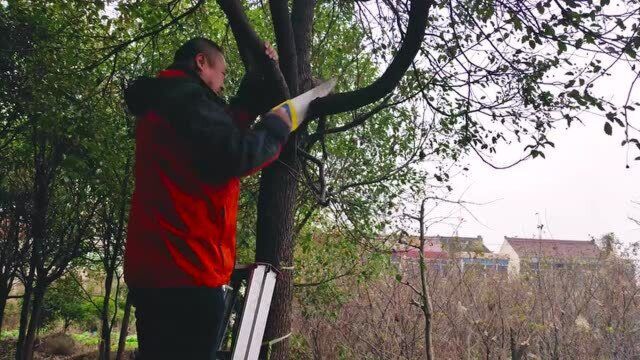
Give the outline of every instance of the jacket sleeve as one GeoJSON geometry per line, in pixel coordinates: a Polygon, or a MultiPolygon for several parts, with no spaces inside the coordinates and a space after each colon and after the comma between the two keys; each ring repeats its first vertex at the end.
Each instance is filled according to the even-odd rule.
{"type": "Polygon", "coordinates": [[[232,177],[245,176],[260,170],[278,157],[290,131],[289,126],[274,114],[267,114],[252,129],[244,130],[237,126],[234,121],[225,111],[223,107],[208,98],[206,91],[196,84],[182,86],[165,104],[168,118],[178,133],[194,144],[195,149],[196,165],[205,178],[212,181],[219,181],[232,177]]]}
{"type": "Polygon", "coordinates": [[[236,126],[243,130],[249,129],[254,122],[257,116],[252,115],[248,111],[233,105],[231,105],[226,107],[225,111],[232,119],[236,126]]]}

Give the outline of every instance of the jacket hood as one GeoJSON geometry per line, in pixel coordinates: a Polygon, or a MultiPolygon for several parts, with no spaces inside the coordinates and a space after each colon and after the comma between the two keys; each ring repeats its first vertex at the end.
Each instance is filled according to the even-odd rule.
{"type": "Polygon", "coordinates": [[[130,84],[124,91],[124,99],[130,113],[136,116],[140,116],[144,114],[148,111],[159,107],[173,94],[178,87],[195,83],[201,86],[208,97],[222,106],[226,105],[223,99],[219,97],[212,91],[199,79],[182,70],[174,69],[167,69],[158,73],[157,77],[153,78],[149,77],[140,77],[130,83],[130,84]]]}

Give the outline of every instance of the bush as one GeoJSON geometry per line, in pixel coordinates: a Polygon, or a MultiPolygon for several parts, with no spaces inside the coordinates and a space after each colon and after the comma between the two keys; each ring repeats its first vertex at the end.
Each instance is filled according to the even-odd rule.
{"type": "Polygon", "coordinates": [[[11,339],[17,339],[18,337],[18,329],[13,329],[15,330],[10,330],[2,331],[0,335],[0,340],[11,339]]]}
{"type": "Polygon", "coordinates": [[[51,324],[58,320],[62,320],[64,324],[64,332],[73,323],[85,327],[91,327],[97,330],[98,316],[98,311],[90,301],[86,300],[86,296],[76,281],[70,276],[65,276],[54,282],[46,294],[43,309],[42,325],[46,326],[51,324]]]}
{"type": "MultiPolygon", "coordinates": [[[[433,347],[437,358],[458,359],[466,358],[515,359],[614,359],[637,359],[640,352],[640,336],[636,324],[640,323],[640,304],[637,300],[640,288],[636,274],[630,261],[617,258],[609,258],[588,266],[568,266],[559,269],[551,268],[510,277],[497,273],[487,273],[473,269],[460,271],[456,269],[442,273],[429,271],[428,278],[432,300],[433,347]]],[[[291,340],[300,359],[325,358],[389,358],[424,359],[424,318],[420,308],[413,305],[416,298],[414,291],[390,276],[367,284],[358,284],[352,281],[337,281],[335,285],[348,288],[354,295],[348,303],[339,305],[337,317],[318,312],[305,311],[306,304],[295,303],[293,331],[305,339],[291,340]]],[[[419,287],[417,275],[408,267],[404,277],[413,284],[414,289],[419,287]]]]}
{"type": "Polygon", "coordinates": [[[64,355],[68,356],[73,354],[76,346],[74,340],[68,335],[61,333],[48,336],[42,340],[41,344],[38,350],[45,353],[55,355],[64,355]]]}

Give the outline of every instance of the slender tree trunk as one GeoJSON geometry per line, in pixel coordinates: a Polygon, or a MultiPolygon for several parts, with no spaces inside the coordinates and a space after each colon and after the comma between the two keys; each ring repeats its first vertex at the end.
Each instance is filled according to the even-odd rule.
{"type": "Polygon", "coordinates": [[[520,346],[518,345],[514,335],[514,332],[512,328],[509,329],[510,333],[510,341],[511,359],[514,360],[521,360],[523,357],[525,349],[526,351],[526,346],[520,346]]]}
{"type": "Polygon", "coordinates": [[[130,296],[127,296],[121,327],[117,351],[116,360],[122,360],[124,354],[126,342],[126,338],[128,334],[128,330],[130,319],[132,304],[130,296]]]}
{"type": "Polygon", "coordinates": [[[29,271],[27,284],[25,284],[25,300],[23,307],[24,323],[21,315],[20,335],[23,341],[19,338],[16,356],[17,360],[31,360],[33,355],[33,347],[45,290],[38,279],[40,274],[36,275],[36,271],[42,263],[43,250],[46,233],[46,216],[49,204],[49,177],[46,160],[46,146],[47,142],[44,136],[39,134],[34,125],[32,136],[34,144],[37,144],[34,155],[34,168],[35,172],[33,180],[33,208],[31,214],[31,233],[33,240],[29,271]],[[28,314],[30,305],[32,304],[30,320],[28,314]],[[30,304],[32,294],[34,298],[30,304]],[[21,333],[26,329],[26,334],[21,333]],[[30,291],[27,294],[27,287],[30,291]]]}
{"type": "Polygon", "coordinates": [[[426,200],[423,200],[421,204],[419,219],[420,231],[420,254],[419,259],[420,275],[422,295],[422,310],[424,315],[425,327],[425,351],[427,360],[434,360],[432,329],[432,304],[426,270],[426,266],[424,254],[426,241],[425,234],[425,204],[426,200]]]}
{"type": "Polygon", "coordinates": [[[21,310],[19,329],[19,333],[16,348],[16,353],[15,360],[22,360],[24,357],[24,345],[28,324],[31,306],[33,291],[33,271],[27,276],[27,280],[24,285],[24,292],[21,310]]]}
{"type": "Polygon", "coordinates": [[[108,360],[110,356],[110,330],[111,328],[109,322],[109,306],[111,291],[113,280],[113,269],[108,269],[104,284],[105,288],[105,294],[102,307],[101,314],[101,337],[99,347],[99,360],[108,360]]]}
{"type": "Polygon", "coordinates": [[[13,281],[12,280],[8,281],[0,281],[0,332],[1,334],[4,316],[4,312],[8,298],[9,294],[13,281]]]}
{"type": "MultiPolygon", "coordinates": [[[[297,182],[294,176],[297,167],[294,152],[296,139],[293,135],[287,146],[281,160],[264,170],[260,182],[260,193],[258,203],[258,215],[257,229],[258,234],[256,254],[256,261],[270,263],[277,267],[281,272],[276,284],[264,338],[266,340],[278,339],[288,335],[291,327],[291,314],[294,241],[292,235],[297,187],[297,182]]],[[[288,359],[289,353],[289,342],[286,338],[270,347],[270,359],[288,359]]]]}
{"type": "Polygon", "coordinates": [[[36,283],[33,294],[33,300],[30,320],[24,344],[24,360],[33,360],[34,347],[38,328],[39,328],[46,289],[46,286],[36,283]]]}

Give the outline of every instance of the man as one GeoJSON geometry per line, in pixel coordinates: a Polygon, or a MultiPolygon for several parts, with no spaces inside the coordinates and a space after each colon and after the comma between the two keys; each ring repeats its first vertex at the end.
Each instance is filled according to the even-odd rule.
{"type": "MultiPolygon", "coordinates": [[[[136,134],[135,184],[131,207],[125,255],[125,276],[136,311],[138,341],[141,359],[214,359],[216,339],[223,312],[223,285],[228,283],[235,264],[235,244],[236,216],[240,177],[256,172],[276,159],[292,128],[288,113],[284,110],[269,111],[252,129],[248,127],[253,119],[273,105],[261,100],[268,96],[250,85],[260,84],[258,80],[245,78],[240,90],[245,96],[234,100],[228,108],[220,96],[224,83],[226,65],[222,49],[209,39],[195,38],[187,42],[176,51],[173,64],[154,78],[139,78],[125,91],[125,99],[130,110],[138,118],[136,134]]],[[[275,59],[275,51],[266,43],[265,55],[275,59]]]]}

